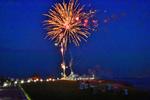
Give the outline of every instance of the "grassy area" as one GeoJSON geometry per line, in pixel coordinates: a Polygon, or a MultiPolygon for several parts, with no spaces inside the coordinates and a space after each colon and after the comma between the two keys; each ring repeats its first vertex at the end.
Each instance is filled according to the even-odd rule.
{"type": "Polygon", "coordinates": [[[23,88],[32,100],[52,100],[50,99],[57,100],[150,100],[150,98],[149,94],[145,92],[141,92],[134,89],[130,87],[123,87],[118,90],[116,91],[113,90],[109,91],[107,90],[106,85],[108,83],[97,84],[97,87],[93,89],[94,88],[89,88],[84,90],[80,90],[79,85],[80,87],[80,83],[76,81],[56,81],[52,82],[44,82],[30,83],[22,84],[22,86],[23,88]],[[124,93],[123,88],[128,88],[129,95],[124,95],[124,93]]]}

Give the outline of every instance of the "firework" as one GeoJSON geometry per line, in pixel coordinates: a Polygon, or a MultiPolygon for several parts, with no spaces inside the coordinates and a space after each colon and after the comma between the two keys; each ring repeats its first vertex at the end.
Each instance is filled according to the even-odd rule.
{"type": "Polygon", "coordinates": [[[78,6],[80,5],[76,2],[78,1],[70,0],[70,2],[68,4],[64,2],[62,4],[60,3],[55,4],[54,8],[49,10],[48,14],[44,14],[44,15],[49,17],[49,19],[44,21],[47,26],[47,30],[48,30],[47,36],[51,38],[53,40],[59,45],[63,45],[66,50],[66,48],[69,41],[69,43],[73,42],[76,46],[78,46],[82,39],[86,41],[86,40],[90,34],[89,32],[90,28],[88,24],[89,19],[92,17],[95,12],[90,10],[89,12],[85,12],[83,6],[78,6]]]}
{"type": "Polygon", "coordinates": [[[90,30],[93,30],[93,26],[96,26],[97,22],[98,21],[92,19],[92,18],[95,12],[96,11],[89,10],[91,11],[86,11],[83,6],[80,6],[77,0],[71,0],[67,3],[63,1],[62,3],[56,3],[54,7],[48,11],[48,14],[43,14],[48,17],[48,20],[45,20],[44,22],[47,27],[46,26],[47,32],[47,37],[48,37],[55,41],[55,45],[56,43],[59,47],[60,45],[60,50],[63,57],[63,59],[62,68],[65,69],[64,56],[65,52],[67,49],[68,42],[69,43],[73,43],[77,46],[79,46],[81,41],[82,40],[86,41],[90,34],[90,30]],[[90,23],[91,18],[92,20],[90,23]],[[94,24],[96,24],[95,25],[91,25],[94,24]],[[92,28],[90,27],[92,26],[92,28]]]}

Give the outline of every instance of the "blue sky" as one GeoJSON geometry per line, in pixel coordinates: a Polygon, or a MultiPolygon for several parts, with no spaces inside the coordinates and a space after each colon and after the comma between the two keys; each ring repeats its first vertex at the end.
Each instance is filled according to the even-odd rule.
{"type": "MultiPolygon", "coordinates": [[[[97,10],[96,18],[99,20],[99,27],[97,32],[93,32],[89,38],[87,42],[82,42],[80,47],[70,46],[68,52],[70,52],[74,60],[74,69],[76,73],[87,73],[89,69],[97,69],[97,75],[101,77],[140,77],[145,77],[150,76],[150,27],[149,29],[150,23],[150,1],[148,0],[85,0],[79,0],[80,3],[85,5],[88,10],[92,8],[97,10]]],[[[48,9],[50,9],[55,2],[59,2],[61,0],[31,0],[33,1],[25,0],[1,0],[0,3],[0,67],[0,76],[4,76],[23,77],[31,75],[34,73],[38,73],[43,76],[50,75],[58,75],[60,71],[60,67],[61,57],[58,48],[54,46],[53,42],[47,39],[44,39],[46,32],[42,23],[45,18],[42,14],[47,13],[48,9]]]]}

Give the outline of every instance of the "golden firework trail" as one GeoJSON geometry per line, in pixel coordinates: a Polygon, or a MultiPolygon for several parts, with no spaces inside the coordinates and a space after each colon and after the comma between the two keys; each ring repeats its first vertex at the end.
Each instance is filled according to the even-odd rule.
{"type": "Polygon", "coordinates": [[[68,42],[70,43],[72,42],[77,46],[79,46],[82,39],[83,40],[87,41],[86,40],[90,34],[89,30],[90,28],[88,24],[89,20],[93,15],[96,12],[94,11],[84,12],[84,7],[79,5],[80,4],[76,1],[78,0],[70,0],[69,3],[64,2],[62,3],[56,3],[54,7],[48,11],[48,14],[43,14],[48,17],[48,18],[49,19],[44,21],[46,26],[47,26],[47,37],[49,37],[57,43],[58,45],[63,46],[65,52],[68,42]]]}
{"type": "MultiPolygon", "coordinates": [[[[43,14],[48,17],[48,19],[44,21],[44,25],[46,25],[47,33],[47,37],[51,38],[59,47],[60,45],[60,49],[62,56],[63,60],[61,66],[64,72],[65,73],[65,69],[66,67],[64,59],[65,52],[67,49],[68,42],[69,43],[73,43],[77,46],[79,46],[81,41],[82,40],[86,41],[88,37],[90,34],[89,30],[94,30],[89,26],[97,26],[97,20],[94,20],[92,18],[95,12],[91,10],[87,12],[85,11],[84,6],[80,6],[80,5],[78,2],[78,0],[70,0],[68,3],[64,1],[61,3],[56,3],[53,7],[53,8],[48,11],[48,14],[43,14]],[[91,18],[92,20],[90,23],[91,18]]],[[[65,74],[64,75],[65,78],[65,74]]]]}

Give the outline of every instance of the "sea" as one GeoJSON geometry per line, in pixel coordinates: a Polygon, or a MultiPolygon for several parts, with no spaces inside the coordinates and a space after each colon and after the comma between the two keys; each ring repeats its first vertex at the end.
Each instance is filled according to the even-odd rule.
{"type": "Polygon", "coordinates": [[[143,77],[145,78],[141,77],[143,78],[115,78],[112,80],[119,81],[120,81],[128,84],[133,86],[134,87],[138,88],[137,89],[149,91],[150,93],[150,77],[143,77]]]}

